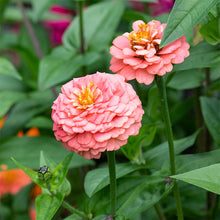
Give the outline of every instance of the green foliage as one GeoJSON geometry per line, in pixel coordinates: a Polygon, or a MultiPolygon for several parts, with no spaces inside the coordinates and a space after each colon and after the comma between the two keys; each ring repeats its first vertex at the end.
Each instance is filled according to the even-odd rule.
{"type": "MultiPolygon", "coordinates": [[[[120,1],[112,0],[114,1],[105,2],[93,5],[89,7],[84,11],[83,15],[83,19],[84,25],[83,24],[84,31],[85,43],[87,50],[98,51],[103,50],[105,46],[109,44],[117,27],[124,9],[124,4],[120,1]]],[[[79,29],[79,17],[77,16],[72,23],[65,33],[63,39],[64,46],[70,50],[74,49],[79,50],[80,46],[79,29]]]]}
{"type": "Polygon", "coordinates": [[[208,13],[208,12],[211,8],[217,4],[218,0],[203,1],[197,0],[186,0],[184,1],[180,0],[176,0],[172,11],[171,12],[169,17],[167,23],[160,47],[163,47],[179,38],[183,35],[189,32],[189,30],[192,31],[192,27],[202,20],[204,14],[208,13]]]}
{"type": "Polygon", "coordinates": [[[216,44],[220,43],[220,17],[216,17],[216,18],[212,20],[203,26],[201,27],[200,32],[204,37],[206,41],[212,45],[218,45],[216,44]]]}
{"type": "Polygon", "coordinates": [[[172,176],[171,177],[175,179],[181,180],[194,185],[202,188],[220,195],[219,178],[220,178],[219,174],[220,164],[215,164],[213,165],[212,165],[198,169],[185,173],[172,176]]]}
{"type": "Polygon", "coordinates": [[[8,60],[4,58],[0,58],[0,74],[2,74],[13,77],[16,79],[21,80],[21,76],[20,75],[14,67],[8,60]]]}
{"type": "Polygon", "coordinates": [[[41,195],[36,198],[36,220],[40,220],[43,219],[48,220],[52,219],[52,218],[62,203],[63,195],[59,193],[55,194],[57,195],[53,195],[45,194],[41,195]]]}
{"type": "MultiPolygon", "coordinates": [[[[101,168],[93,170],[87,173],[85,180],[84,187],[85,187],[85,191],[89,197],[93,196],[94,194],[102,189],[108,185],[109,185],[109,178],[108,169],[106,166],[105,168],[101,168]]],[[[145,168],[147,166],[141,165],[134,165],[127,163],[123,164],[118,164],[116,167],[116,178],[119,178],[124,176],[128,174],[137,170],[145,168]]]]}
{"type": "Polygon", "coordinates": [[[218,146],[220,146],[220,114],[219,116],[220,108],[220,101],[214,98],[202,97],[201,98],[201,103],[203,116],[207,126],[213,138],[218,146]]]}

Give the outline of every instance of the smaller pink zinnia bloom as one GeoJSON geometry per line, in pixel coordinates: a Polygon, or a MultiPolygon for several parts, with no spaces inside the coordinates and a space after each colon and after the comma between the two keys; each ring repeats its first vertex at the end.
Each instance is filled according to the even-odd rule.
{"type": "Polygon", "coordinates": [[[187,56],[189,56],[189,45],[186,41],[186,37],[184,36],[171,43],[160,49],[159,47],[163,34],[166,24],[162,24],[158,21],[153,20],[146,24],[143,21],[139,20],[133,23],[133,31],[130,33],[125,33],[118,37],[113,40],[113,45],[110,49],[110,53],[112,56],[110,70],[124,76],[126,80],[131,80],[136,78],[139,83],[144,83],[148,85],[152,83],[156,74],[162,76],[167,72],[171,72],[174,64],[182,63],[187,56]]]}
{"type": "Polygon", "coordinates": [[[156,3],[149,3],[150,11],[153,16],[157,16],[168,12],[172,9],[174,4],[174,0],[158,0],[158,2],[156,3]]]}
{"type": "Polygon", "coordinates": [[[144,112],[142,108],[141,102],[136,93],[130,84],[126,83],[123,76],[97,72],[96,74],[88,75],[84,77],[74,79],[62,86],[62,92],[54,102],[52,109],[52,118],[54,122],[53,128],[57,140],[61,142],[64,147],[69,151],[74,151],[87,159],[100,158],[101,152],[117,150],[122,146],[126,144],[127,140],[130,135],[137,135],[141,126],[141,120],[144,112]]]}
{"type": "Polygon", "coordinates": [[[32,181],[28,175],[26,174],[20,169],[5,170],[5,168],[3,164],[3,167],[1,164],[1,168],[4,169],[3,171],[0,171],[0,197],[4,194],[8,193],[12,194],[16,194],[17,193],[24,187],[32,182],[32,181]]]}

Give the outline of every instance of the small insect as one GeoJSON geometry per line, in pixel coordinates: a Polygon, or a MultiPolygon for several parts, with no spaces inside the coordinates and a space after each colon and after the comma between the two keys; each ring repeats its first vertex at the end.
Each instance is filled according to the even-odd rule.
{"type": "Polygon", "coordinates": [[[49,180],[52,176],[52,172],[51,172],[49,167],[45,166],[41,167],[38,171],[38,176],[40,180],[44,180],[45,181],[49,180]]]}

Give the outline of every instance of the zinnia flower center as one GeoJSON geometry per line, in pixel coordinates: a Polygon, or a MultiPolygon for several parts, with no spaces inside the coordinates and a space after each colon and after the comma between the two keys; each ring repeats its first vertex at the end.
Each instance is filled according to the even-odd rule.
{"type": "Polygon", "coordinates": [[[149,50],[152,48],[153,48],[158,52],[161,39],[157,39],[158,29],[156,29],[152,24],[153,20],[151,23],[151,25],[143,23],[139,25],[138,24],[139,30],[135,32],[131,32],[129,36],[131,48],[135,51],[140,50],[149,50]]]}
{"type": "Polygon", "coordinates": [[[91,83],[87,86],[89,87],[82,87],[81,93],[80,93],[78,97],[79,103],[81,105],[90,105],[94,103],[94,91],[95,90],[91,89],[94,84],[92,83],[94,82],[89,82],[91,83]]]}
{"type": "Polygon", "coordinates": [[[85,87],[86,86],[82,86],[82,88],[80,92],[76,95],[78,96],[77,101],[74,101],[74,106],[75,106],[79,109],[85,109],[93,104],[98,96],[102,93],[101,92],[93,82],[91,82],[85,87]]]}

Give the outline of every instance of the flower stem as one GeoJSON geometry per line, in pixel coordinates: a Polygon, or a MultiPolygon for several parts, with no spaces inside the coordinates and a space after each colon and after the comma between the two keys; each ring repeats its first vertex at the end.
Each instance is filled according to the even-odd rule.
{"type": "MultiPolygon", "coordinates": [[[[80,39],[80,54],[84,55],[85,53],[85,46],[84,37],[83,22],[83,1],[79,1],[78,9],[79,17],[79,23],[80,39]]],[[[81,68],[81,72],[84,77],[86,74],[86,66],[82,66],[81,68]]]]}
{"type": "Polygon", "coordinates": [[[62,204],[64,207],[73,213],[74,213],[81,217],[85,219],[92,219],[90,217],[83,212],[80,211],[76,209],[72,206],[66,202],[64,201],[63,200],[62,204]]]}
{"type": "MultiPolygon", "coordinates": [[[[171,175],[175,175],[176,174],[175,161],[175,155],[174,148],[173,135],[172,128],[169,111],[166,92],[165,83],[163,77],[161,76],[156,75],[156,82],[158,89],[160,97],[161,104],[163,117],[164,117],[165,126],[167,134],[168,143],[169,149],[170,165],[171,175]]],[[[174,184],[173,191],[176,203],[178,218],[179,220],[183,220],[183,215],[180,197],[177,183],[175,180],[174,184]]]]}
{"type": "Polygon", "coordinates": [[[159,203],[156,203],[154,206],[154,207],[159,219],[162,220],[166,220],[166,219],[162,211],[159,203]]]}
{"type": "Polygon", "coordinates": [[[107,152],[108,164],[109,169],[110,185],[110,198],[111,214],[113,218],[114,218],[114,217],[116,213],[116,179],[115,162],[115,151],[109,151],[107,152]]]}

